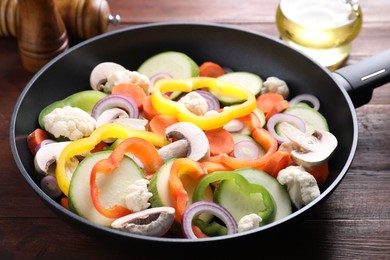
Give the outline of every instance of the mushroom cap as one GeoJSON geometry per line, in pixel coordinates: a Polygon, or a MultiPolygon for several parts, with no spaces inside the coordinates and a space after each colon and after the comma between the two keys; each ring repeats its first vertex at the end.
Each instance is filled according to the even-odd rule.
{"type": "Polygon", "coordinates": [[[149,236],[154,236],[158,237],[164,235],[171,227],[174,221],[175,217],[175,209],[171,207],[162,206],[164,207],[159,207],[151,208],[141,211],[127,215],[116,220],[111,224],[112,228],[136,234],[144,235],[149,236]]]}

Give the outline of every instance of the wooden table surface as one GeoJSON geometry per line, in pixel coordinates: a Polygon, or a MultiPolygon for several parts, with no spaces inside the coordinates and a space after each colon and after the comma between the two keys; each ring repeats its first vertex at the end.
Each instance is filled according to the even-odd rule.
{"type": "MultiPolygon", "coordinates": [[[[262,249],[262,241],[249,253],[254,256],[271,258],[324,259],[390,259],[390,134],[388,125],[390,121],[390,83],[374,90],[374,94],[370,103],[356,109],[359,125],[359,143],[355,158],[347,175],[332,195],[305,218],[286,231],[288,238],[282,236],[262,249]]],[[[2,37],[0,41],[0,140],[2,146],[0,153],[1,166],[0,175],[0,259],[52,259],[56,257],[102,259],[108,257],[119,259],[126,258],[147,259],[148,252],[140,252],[130,246],[119,246],[110,241],[105,241],[84,233],[60,219],[47,208],[29,186],[19,172],[11,154],[9,139],[9,125],[13,108],[19,95],[34,74],[25,70],[20,62],[16,39],[2,37]]],[[[278,0],[203,0],[191,1],[173,0],[169,1],[153,0],[116,0],[109,2],[112,13],[121,15],[121,24],[115,27],[109,26],[110,31],[125,27],[153,22],[168,21],[216,22],[254,30],[278,37],[274,16],[278,0]]],[[[364,18],[363,28],[354,43],[348,64],[354,63],[374,54],[390,48],[390,0],[365,0],[361,1],[364,18]]],[[[241,249],[238,244],[237,248],[223,249],[222,256],[241,249]]],[[[175,256],[173,252],[163,257],[175,256]]],[[[189,257],[194,252],[187,252],[189,257]]]]}

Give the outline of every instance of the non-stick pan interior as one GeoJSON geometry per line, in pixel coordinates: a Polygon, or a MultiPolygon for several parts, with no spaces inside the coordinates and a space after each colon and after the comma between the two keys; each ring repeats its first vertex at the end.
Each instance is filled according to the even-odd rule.
{"type": "MultiPolygon", "coordinates": [[[[333,191],[346,172],[351,162],[356,149],[357,135],[357,125],[353,107],[345,91],[339,88],[330,73],[309,59],[279,41],[257,33],[239,30],[234,28],[211,24],[176,23],[178,24],[160,24],[148,25],[125,29],[99,36],[78,45],[58,57],[36,74],[22,93],[16,105],[11,124],[11,144],[16,162],[23,175],[32,187],[50,208],[63,217],[94,231],[99,230],[101,234],[117,237],[126,237],[160,241],[165,240],[160,238],[156,239],[129,235],[96,226],[63,209],[55,202],[44,194],[35,183],[33,159],[26,145],[26,136],[38,126],[37,119],[41,109],[52,102],[63,98],[77,91],[89,89],[89,75],[94,66],[101,62],[108,61],[119,63],[131,70],[136,70],[145,59],[162,51],[172,50],[186,53],[198,63],[205,61],[213,61],[231,68],[236,71],[248,71],[258,74],[264,79],[270,76],[276,76],[286,81],[290,88],[291,97],[301,93],[310,93],[319,97],[321,104],[320,110],[328,120],[331,132],[338,138],[339,145],[330,162],[331,174],[327,182],[322,189],[322,195],[313,204],[317,203],[333,191]]],[[[309,206],[293,214],[287,220],[307,210],[309,206]]]]}

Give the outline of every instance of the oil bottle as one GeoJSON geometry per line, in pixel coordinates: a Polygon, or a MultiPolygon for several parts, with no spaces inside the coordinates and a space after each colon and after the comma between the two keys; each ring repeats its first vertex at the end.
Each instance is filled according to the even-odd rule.
{"type": "Polygon", "coordinates": [[[351,49],[352,41],[356,38],[360,31],[362,26],[362,11],[357,0],[281,0],[277,9],[276,16],[276,23],[282,39],[292,46],[302,51],[319,62],[321,64],[327,67],[331,70],[338,68],[346,59],[351,49]]]}

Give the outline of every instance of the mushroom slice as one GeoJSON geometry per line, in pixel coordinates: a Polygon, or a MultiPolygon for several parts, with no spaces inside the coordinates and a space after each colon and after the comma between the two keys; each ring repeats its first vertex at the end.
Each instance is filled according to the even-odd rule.
{"type": "Polygon", "coordinates": [[[99,91],[103,90],[104,85],[107,81],[107,79],[114,71],[127,70],[122,65],[112,62],[103,62],[94,67],[90,75],[90,85],[92,89],[99,90],[99,91]]]}
{"type": "Polygon", "coordinates": [[[164,207],[159,207],[151,208],[138,212],[127,215],[116,220],[111,224],[112,228],[125,231],[131,233],[149,236],[159,237],[164,235],[171,227],[174,221],[175,217],[175,209],[171,207],[164,207]]]}
{"type": "Polygon", "coordinates": [[[40,174],[44,175],[48,175],[49,168],[52,164],[56,163],[62,151],[67,145],[71,143],[71,141],[67,141],[63,142],[57,142],[49,143],[41,147],[37,152],[34,158],[34,164],[36,171],[40,174]]]}
{"type": "Polygon", "coordinates": [[[146,130],[147,128],[148,120],[144,119],[134,118],[118,118],[112,121],[115,123],[117,123],[128,127],[137,130],[146,130]]]}
{"type": "Polygon", "coordinates": [[[164,162],[172,158],[179,158],[186,157],[188,153],[189,145],[188,141],[184,139],[182,139],[171,143],[159,149],[158,152],[161,158],[164,162]]]}
{"type": "Polygon", "coordinates": [[[210,153],[209,143],[207,138],[204,132],[199,127],[192,123],[186,122],[179,122],[172,125],[167,128],[165,133],[168,139],[177,139],[175,140],[185,139],[189,144],[189,148],[187,153],[187,157],[193,160],[197,161],[201,159],[209,157],[210,153]]]}
{"type": "Polygon", "coordinates": [[[129,117],[128,113],[124,110],[119,108],[112,108],[104,111],[102,113],[97,119],[96,122],[96,128],[106,123],[110,123],[120,118],[129,118],[129,117]]]}
{"type": "Polygon", "coordinates": [[[290,141],[296,145],[298,149],[294,149],[290,152],[295,163],[304,167],[308,168],[317,167],[326,162],[330,157],[332,155],[338,144],[336,137],[331,133],[327,131],[320,131],[316,130],[311,134],[305,133],[288,123],[282,122],[279,129],[290,141]]]}

